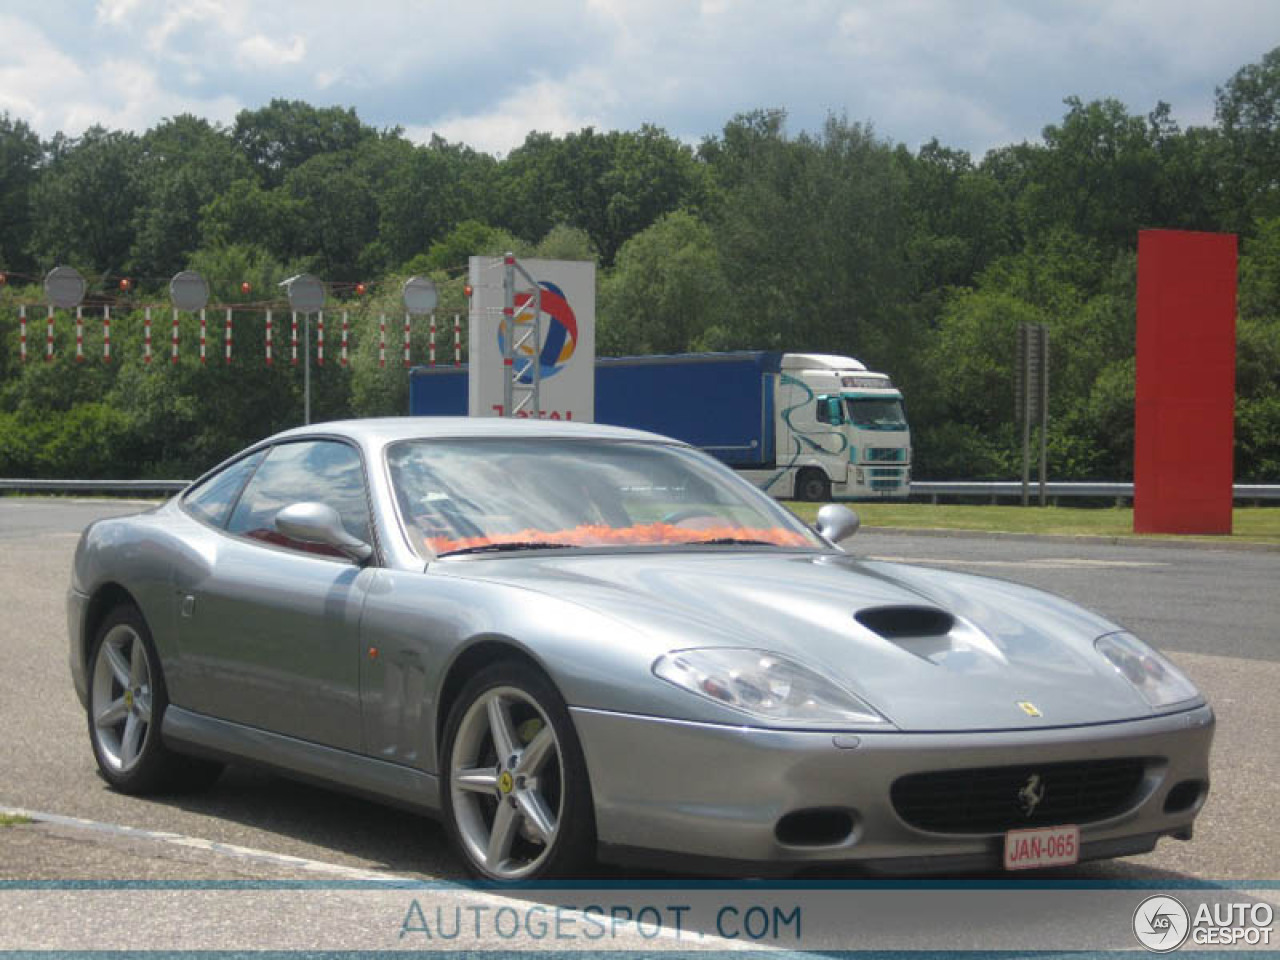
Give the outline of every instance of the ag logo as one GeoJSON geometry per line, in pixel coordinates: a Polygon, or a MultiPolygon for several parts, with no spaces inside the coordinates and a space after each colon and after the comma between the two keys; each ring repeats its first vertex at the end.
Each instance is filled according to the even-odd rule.
{"type": "Polygon", "coordinates": [[[1046,789],[1040,774],[1032,774],[1017,795],[1020,808],[1027,817],[1033,816],[1035,810],[1045,797],[1046,789]]]}
{"type": "Polygon", "coordinates": [[[1190,927],[1190,917],[1185,907],[1175,898],[1165,895],[1157,895],[1148,898],[1139,905],[1133,917],[1133,929],[1138,941],[1149,951],[1160,953],[1170,952],[1181,946],[1187,938],[1190,927]]]}

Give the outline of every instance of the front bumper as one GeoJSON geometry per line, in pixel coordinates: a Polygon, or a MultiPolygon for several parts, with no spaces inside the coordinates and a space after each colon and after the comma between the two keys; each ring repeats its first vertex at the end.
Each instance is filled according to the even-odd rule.
{"type": "Polygon", "coordinates": [[[1002,866],[1003,834],[943,834],[914,829],[897,816],[890,799],[890,787],[900,776],[923,772],[1111,758],[1147,758],[1146,773],[1130,807],[1107,819],[1079,826],[1083,859],[1145,852],[1163,835],[1188,836],[1207,793],[1203,790],[1191,805],[1165,813],[1169,790],[1186,780],[1207,783],[1214,718],[1211,708],[1203,706],[1185,712],[1128,722],[1081,727],[948,734],[795,732],[695,723],[577,708],[571,710],[587,761],[595,803],[598,839],[604,859],[671,859],[689,869],[699,859],[715,871],[789,872],[838,865],[878,872],[925,872],[994,869],[1002,866]],[[813,810],[847,811],[854,828],[837,842],[784,843],[775,832],[784,815],[813,810]]]}

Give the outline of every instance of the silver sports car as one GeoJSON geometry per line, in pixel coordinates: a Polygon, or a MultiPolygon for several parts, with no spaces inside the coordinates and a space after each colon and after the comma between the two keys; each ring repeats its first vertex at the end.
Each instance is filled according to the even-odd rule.
{"type": "Polygon", "coordinates": [[[717,462],[689,446],[638,431],[569,423],[433,418],[326,423],[273,436],[221,465],[164,505],[137,516],[99,521],[85,531],[76,553],[68,604],[71,670],[101,774],[118,790],[139,793],[209,784],[227,760],[251,762],[441,816],[471,871],[499,882],[575,874],[596,858],[741,874],[792,873],[815,867],[901,873],[1043,867],[1150,851],[1162,835],[1187,839],[1207,795],[1214,714],[1194,686],[1166,659],[1119,626],[1052,595],[998,580],[860,559],[841,548],[858,524],[846,507],[824,506],[815,531],[717,462]]]}

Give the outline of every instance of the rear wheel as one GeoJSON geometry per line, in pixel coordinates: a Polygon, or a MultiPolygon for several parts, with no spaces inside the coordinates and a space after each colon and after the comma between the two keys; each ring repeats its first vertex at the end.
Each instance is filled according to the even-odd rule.
{"type": "Polygon", "coordinates": [[[831,495],[831,486],[830,481],[822,471],[814,468],[805,468],[800,471],[796,478],[795,495],[797,500],[809,502],[829,502],[831,495]]]}
{"type": "Polygon", "coordinates": [[[169,702],[159,661],[145,620],[137,608],[127,604],[111,611],[98,630],[92,652],[89,697],[87,715],[90,738],[97,764],[104,778],[118,791],[137,794],[166,790],[193,789],[213,783],[223,769],[221,764],[175,754],[164,746],[159,728],[169,702]]]}
{"type": "Polygon", "coordinates": [[[579,875],[592,861],[595,843],[594,812],[585,761],[566,706],[550,681],[534,668],[517,662],[499,662],[477,673],[465,686],[451,710],[445,732],[443,801],[446,823],[470,870],[481,878],[508,882],[579,875]]]}

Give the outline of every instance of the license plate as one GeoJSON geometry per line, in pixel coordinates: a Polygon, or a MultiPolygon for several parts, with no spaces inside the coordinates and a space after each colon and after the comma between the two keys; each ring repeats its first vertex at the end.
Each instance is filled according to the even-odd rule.
{"type": "Polygon", "coordinates": [[[1005,836],[1004,853],[1004,866],[1007,871],[1073,864],[1079,860],[1079,828],[1075,825],[1060,826],[1009,831],[1005,836]]]}

